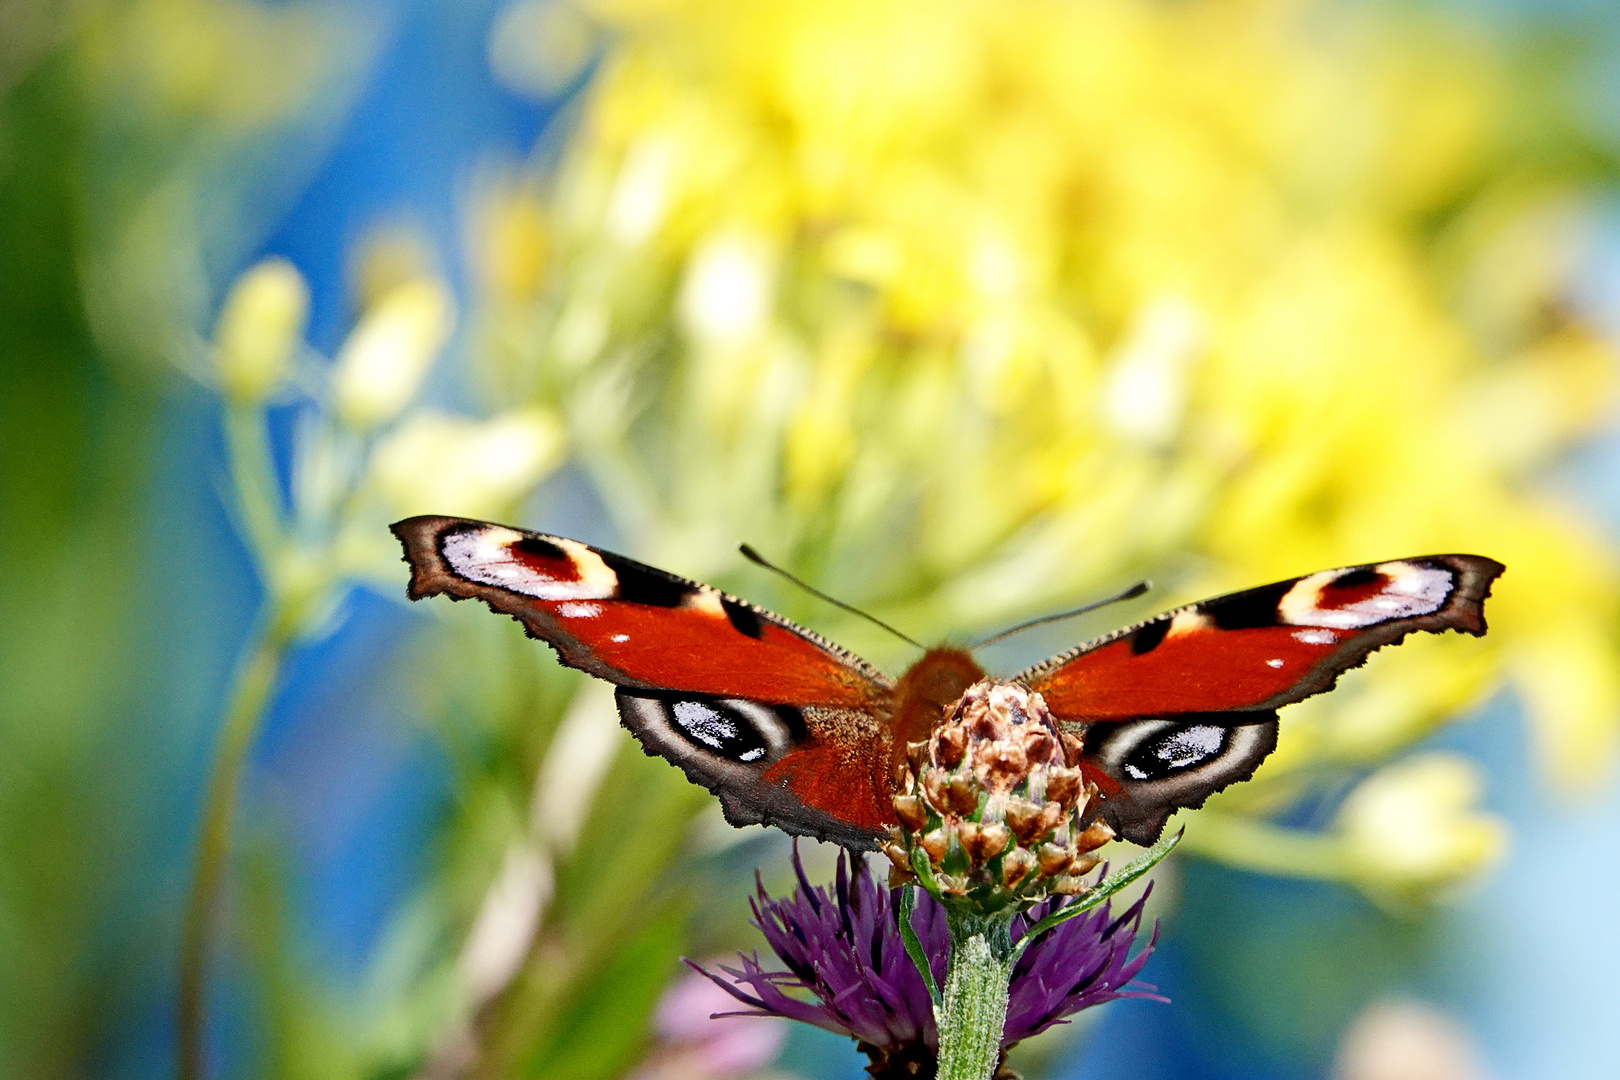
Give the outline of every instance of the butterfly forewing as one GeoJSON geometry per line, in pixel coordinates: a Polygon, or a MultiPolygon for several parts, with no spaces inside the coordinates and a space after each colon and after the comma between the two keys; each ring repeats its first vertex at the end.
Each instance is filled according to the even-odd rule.
{"type": "Polygon", "coordinates": [[[888,679],[857,657],[777,616],[712,588],[572,540],[481,522],[439,517],[415,517],[391,527],[404,544],[413,573],[409,589],[412,599],[442,593],[458,599],[476,598],[522,622],[530,634],[554,646],[565,663],[622,686],[744,698],[789,705],[865,706],[888,691],[888,679]]]}
{"type": "Polygon", "coordinates": [[[1185,713],[1245,712],[1274,709],[1330,688],[1340,673],[1363,662],[1371,652],[1414,631],[1458,630],[1478,636],[1486,631],[1482,603],[1503,567],[1492,560],[1473,555],[1438,555],[1329,570],[1205,601],[1167,613],[1054,658],[1013,677],[1038,691],[1059,720],[1085,723],[1185,713]]]}

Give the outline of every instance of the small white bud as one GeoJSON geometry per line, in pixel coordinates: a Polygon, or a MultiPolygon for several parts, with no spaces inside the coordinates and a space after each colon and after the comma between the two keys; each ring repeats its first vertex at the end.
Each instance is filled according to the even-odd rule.
{"type": "Polygon", "coordinates": [[[1479,1047],[1467,1028],[1445,1012],[1421,1001],[1386,998],[1372,1002],[1353,1022],[1340,1040],[1333,1076],[1337,1080],[1487,1080],[1489,1074],[1482,1061],[1479,1047]]]}
{"type": "Polygon", "coordinates": [[[379,495],[390,504],[391,513],[403,516],[424,513],[486,518],[502,511],[544,477],[560,461],[565,441],[563,425],[551,412],[533,408],[509,412],[484,422],[426,410],[413,415],[379,443],[372,458],[371,478],[379,495]]]}
{"type": "Polygon", "coordinates": [[[430,365],[447,340],[455,322],[451,298],[441,283],[426,279],[414,279],[394,287],[381,297],[363,316],[341,349],[335,367],[333,394],[335,408],[342,421],[356,430],[368,430],[395,417],[414,397],[430,365]]]}
{"type": "Polygon", "coordinates": [[[775,294],[774,267],[765,246],[755,238],[739,234],[720,233],[706,239],[698,245],[687,266],[678,303],[682,324],[701,344],[725,348],[745,344],[763,331],[771,315],[775,294]]]}
{"type": "Polygon", "coordinates": [[[309,310],[309,290],[296,268],[284,259],[272,258],[260,262],[238,278],[223,305],[215,333],[217,375],[222,392],[233,402],[252,405],[267,398],[282,380],[299,345],[309,310]]]}
{"type": "Polygon", "coordinates": [[[1179,301],[1163,298],[1141,311],[1129,335],[1113,357],[1103,390],[1104,417],[1110,426],[1125,439],[1159,447],[1172,441],[1180,425],[1189,392],[1188,369],[1204,348],[1204,321],[1195,309],[1179,301]]]}

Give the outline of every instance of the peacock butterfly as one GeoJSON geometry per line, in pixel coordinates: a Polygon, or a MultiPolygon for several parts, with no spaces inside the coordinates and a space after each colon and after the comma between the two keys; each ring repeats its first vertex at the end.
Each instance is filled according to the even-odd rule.
{"type": "MultiPolygon", "coordinates": [[[[563,663],[615,684],[620,718],[649,753],[664,757],[717,796],[732,825],[769,824],[857,849],[875,849],[895,819],[891,798],[896,767],[908,743],[925,738],[965,690],[986,675],[967,651],[949,645],[930,649],[896,681],[812,631],[720,591],[573,540],[464,519],[422,515],[393,524],[412,572],[407,595],[480,599],[556,649],[563,663]]],[[[1339,674],[1413,631],[1485,633],[1482,603],[1504,566],[1486,557],[1452,554],[1409,558],[1319,572],[1178,608],[1053,657],[1010,678],[1041,694],[1054,717],[1082,738],[1081,769],[1099,785],[1098,813],[1119,835],[1140,845],[1154,842],[1170,814],[1251,775],[1276,744],[1278,708],[1331,688],[1339,674]]]]}

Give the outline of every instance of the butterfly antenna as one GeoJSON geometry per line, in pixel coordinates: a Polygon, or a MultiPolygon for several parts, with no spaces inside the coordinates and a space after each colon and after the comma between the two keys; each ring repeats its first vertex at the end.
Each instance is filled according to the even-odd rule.
{"type": "Polygon", "coordinates": [[[1071,610],[1034,619],[1017,625],[997,633],[970,646],[968,651],[972,651],[1005,638],[1029,628],[1044,624],[1063,620],[1101,608],[1108,605],[1137,597],[1147,592],[1151,586],[1149,581],[1141,580],[1115,595],[1095,601],[1071,610]]]}
{"type": "Polygon", "coordinates": [[[872,615],[837,599],[815,588],[784,569],[770,562],[749,545],[745,543],[739,545],[740,552],[752,562],[781,576],[811,594],[841,609],[863,618],[915,647],[926,651],[926,646],[872,615]]]}

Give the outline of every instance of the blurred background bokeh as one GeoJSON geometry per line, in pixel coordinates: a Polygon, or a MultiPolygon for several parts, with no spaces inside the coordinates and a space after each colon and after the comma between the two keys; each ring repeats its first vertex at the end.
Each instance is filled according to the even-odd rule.
{"type": "Polygon", "coordinates": [[[1150,597],[994,645],[987,663],[1007,671],[1176,602],[1324,567],[1433,550],[1478,551],[1506,562],[1486,639],[1415,639],[1284,715],[1282,745],[1257,778],[1198,812],[1152,899],[1164,933],[1144,975],[1172,1000],[1111,1003],[1021,1049],[1026,1076],[1084,1079],[1596,1080],[1620,1075],[1620,657],[1620,13],[1598,0],[1010,0],[1000,3],[776,0],[12,0],[0,9],[0,908],[0,1076],[24,1078],[856,1078],[865,1059],[831,1035],[705,1017],[718,1003],[680,979],[678,960],[758,947],[745,904],[756,866],[769,887],[787,881],[785,837],[727,828],[706,796],[616,728],[610,697],[474,605],[407,605],[387,521],[420,511],[490,517],[592,541],[771,606],[897,671],[911,650],[740,561],[740,540],[917,637],[964,639],[1152,577],[1150,597]]]}

